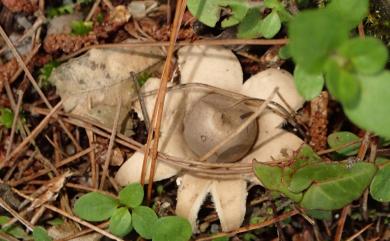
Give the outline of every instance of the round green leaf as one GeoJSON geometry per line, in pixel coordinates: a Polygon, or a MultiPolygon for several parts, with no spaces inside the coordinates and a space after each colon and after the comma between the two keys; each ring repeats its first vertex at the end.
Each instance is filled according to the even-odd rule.
{"type": "Polygon", "coordinates": [[[370,187],[370,192],[372,197],[376,200],[382,202],[389,202],[390,200],[390,161],[386,160],[387,162],[382,166],[380,168],[374,177],[370,187]]]}
{"type": "Polygon", "coordinates": [[[344,111],[350,120],[361,128],[375,132],[375,133],[384,137],[390,138],[390,112],[389,110],[390,96],[389,92],[390,88],[390,71],[386,70],[377,75],[369,76],[360,76],[361,82],[361,96],[359,102],[354,106],[344,106],[344,111]]]}
{"type": "Polygon", "coordinates": [[[132,212],[133,222],[133,226],[137,233],[142,237],[146,239],[150,239],[152,238],[154,229],[152,228],[157,221],[159,219],[153,209],[150,208],[145,206],[139,206],[135,208],[134,208],[132,212]]]}
{"type": "Polygon", "coordinates": [[[170,216],[161,218],[157,221],[153,227],[154,231],[152,241],[188,241],[192,234],[192,229],[190,224],[187,219],[181,217],[173,216],[170,216]]]}
{"type": "Polygon", "coordinates": [[[106,220],[111,217],[116,208],[118,204],[117,200],[109,196],[96,192],[92,192],[87,194],[86,194],[79,198],[76,202],[74,206],[74,211],[76,215],[85,220],[90,221],[102,221],[106,220]]]}
{"type": "Polygon", "coordinates": [[[34,241],[50,241],[52,240],[45,229],[43,227],[37,226],[33,229],[33,235],[34,241]]]}
{"type": "Polygon", "coordinates": [[[144,196],[144,191],[142,185],[138,183],[134,183],[127,186],[119,192],[119,199],[121,203],[129,207],[133,208],[138,206],[142,203],[144,196]]]}
{"type": "Polygon", "coordinates": [[[343,155],[347,156],[356,155],[358,152],[360,145],[360,138],[351,132],[344,131],[342,132],[336,132],[329,135],[327,139],[328,144],[331,148],[336,149],[336,152],[343,155]],[[338,148],[352,142],[356,142],[356,143],[343,148],[339,149],[338,148]]]}
{"type": "Polygon", "coordinates": [[[240,38],[256,38],[261,36],[261,23],[262,25],[261,15],[258,9],[256,8],[252,8],[250,9],[249,9],[245,17],[242,21],[238,26],[238,30],[237,35],[240,38]]]}
{"type": "Polygon", "coordinates": [[[376,73],[384,68],[386,64],[388,57],[388,53],[387,49],[381,41],[375,38],[371,37],[363,38],[354,38],[347,41],[341,46],[339,50],[340,54],[348,58],[352,63],[357,72],[364,74],[372,74],[376,73]]]}
{"type": "Polygon", "coordinates": [[[261,23],[260,27],[260,31],[263,37],[267,38],[271,38],[275,36],[280,30],[281,26],[281,21],[277,12],[277,11],[273,10],[270,14],[265,17],[261,23]]]}
{"type": "Polygon", "coordinates": [[[130,233],[132,229],[132,222],[131,215],[128,209],[124,207],[115,210],[112,215],[110,219],[109,229],[111,233],[119,237],[123,237],[130,233]]]}
{"type": "Polygon", "coordinates": [[[296,66],[295,70],[294,71],[294,75],[295,83],[299,93],[307,100],[310,100],[316,97],[321,93],[324,83],[324,78],[322,74],[323,73],[317,74],[312,74],[307,72],[302,68],[300,66],[296,66]]]}

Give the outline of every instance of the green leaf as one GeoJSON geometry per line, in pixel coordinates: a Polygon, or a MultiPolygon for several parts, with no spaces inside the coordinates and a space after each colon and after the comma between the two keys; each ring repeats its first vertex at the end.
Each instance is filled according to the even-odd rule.
{"type": "Polygon", "coordinates": [[[280,30],[281,26],[281,21],[277,12],[276,11],[272,11],[270,14],[265,17],[261,23],[260,27],[260,31],[263,37],[267,38],[271,38],[275,36],[280,30]]]}
{"type": "Polygon", "coordinates": [[[119,199],[120,203],[132,208],[139,206],[142,202],[144,197],[144,191],[142,185],[138,183],[134,183],[127,186],[119,192],[119,199]]]}
{"type": "Polygon", "coordinates": [[[50,241],[52,240],[49,235],[48,235],[46,230],[43,227],[37,226],[33,229],[33,235],[34,241],[50,241]]]}
{"type": "Polygon", "coordinates": [[[0,127],[1,125],[4,126],[6,128],[11,128],[13,123],[14,115],[12,111],[10,109],[6,108],[0,108],[0,127]]]}
{"type": "Polygon", "coordinates": [[[7,223],[10,219],[8,216],[2,216],[4,215],[0,216],[0,225],[3,225],[7,223]]]}
{"type": "Polygon", "coordinates": [[[371,163],[359,162],[354,164],[350,168],[349,164],[337,163],[338,164],[330,163],[315,164],[312,166],[306,167],[298,171],[292,178],[290,188],[294,185],[296,190],[300,190],[299,185],[306,184],[305,177],[312,184],[304,194],[300,204],[304,208],[308,209],[331,210],[338,209],[343,207],[354,200],[360,197],[365,189],[369,184],[376,171],[375,165],[371,163]],[[298,180],[294,179],[300,179],[301,184],[298,185],[298,180]]]}
{"type": "Polygon", "coordinates": [[[361,82],[359,78],[355,75],[338,66],[339,65],[332,60],[327,63],[326,78],[326,82],[328,89],[332,95],[340,101],[341,101],[343,105],[353,106],[357,104],[359,100],[361,92],[361,82]]]}
{"type": "Polygon", "coordinates": [[[354,67],[356,71],[362,74],[374,74],[380,71],[385,67],[388,57],[388,53],[387,49],[381,41],[375,38],[371,37],[367,37],[363,39],[361,38],[354,38],[347,41],[342,45],[339,49],[340,54],[349,59],[354,67]]]}
{"type": "Polygon", "coordinates": [[[330,4],[326,7],[333,12],[338,14],[338,15],[342,20],[344,22],[348,23],[349,28],[351,29],[357,26],[368,13],[369,1],[370,0],[332,0],[330,4]]]}
{"type": "Polygon", "coordinates": [[[32,238],[26,233],[26,231],[19,225],[12,225],[5,228],[2,228],[1,231],[3,231],[8,234],[20,240],[28,240],[32,238]]]}
{"type": "Polygon", "coordinates": [[[261,15],[258,8],[252,8],[250,9],[249,9],[245,17],[239,25],[238,28],[237,36],[240,38],[256,38],[261,36],[261,26],[262,24],[261,15]]]}
{"type": "Polygon", "coordinates": [[[293,17],[292,16],[285,8],[283,4],[278,0],[265,0],[264,3],[264,5],[265,7],[273,9],[273,10],[278,12],[279,15],[281,20],[284,21],[291,21],[293,17]]]}
{"type": "Polygon", "coordinates": [[[91,21],[72,21],[71,25],[72,33],[72,34],[79,35],[87,35],[93,28],[93,22],[91,21]]]}
{"type": "Polygon", "coordinates": [[[228,4],[232,12],[232,14],[229,18],[225,19],[221,22],[221,27],[224,28],[230,27],[236,25],[242,21],[246,15],[249,9],[249,5],[242,2],[234,2],[234,1],[228,4]]]}
{"type": "Polygon", "coordinates": [[[385,162],[383,166],[382,164],[379,168],[371,183],[370,190],[371,196],[376,200],[382,202],[389,202],[390,200],[390,161],[383,158],[377,158],[387,162],[385,162]]]}
{"type": "Polygon", "coordinates": [[[74,206],[74,211],[76,215],[85,220],[90,221],[102,221],[106,220],[111,217],[113,213],[118,205],[118,201],[112,197],[96,192],[91,192],[84,195],[77,200],[74,206]]]}
{"type": "Polygon", "coordinates": [[[123,237],[130,233],[132,229],[132,220],[131,215],[128,209],[124,207],[123,207],[116,209],[113,213],[110,219],[109,229],[111,233],[119,237],[123,237]]]}
{"type": "Polygon", "coordinates": [[[244,12],[245,13],[249,7],[247,1],[243,0],[187,0],[187,6],[192,15],[198,18],[199,21],[210,27],[214,27],[219,20],[222,7],[231,6],[232,14],[231,19],[226,20],[224,24],[226,28],[226,26],[231,26],[237,21],[241,19],[245,16],[244,12]]]}
{"type": "Polygon", "coordinates": [[[318,10],[309,10],[301,12],[290,22],[288,30],[290,51],[295,62],[310,73],[318,73],[322,72],[325,63],[328,57],[334,50],[336,48],[348,38],[348,34],[349,32],[337,16],[333,13],[324,9],[318,10]]]}
{"type": "Polygon", "coordinates": [[[324,78],[322,73],[316,74],[308,73],[302,68],[300,68],[297,64],[294,71],[294,75],[295,83],[299,93],[307,100],[310,100],[318,96],[321,92],[323,88],[324,82],[324,78]]]}
{"type": "Polygon", "coordinates": [[[73,4],[66,4],[56,8],[48,8],[48,10],[46,12],[46,16],[49,18],[53,18],[53,17],[62,15],[66,14],[70,14],[74,12],[73,4]]]}
{"type": "Polygon", "coordinates": [[[340,132],[336,132],[329,135],[327,139],[328,144],[331,148],[336,149],[336,152],[343,155],[347,156],[356,155],[358,152],[360,145],[360,138],[354,134],[350,132],[344,131],[340,132]],[[339,149],[338,148],[352,142],[356,142],[356,143],[343,148],[339,149]]]}
{"type": "Polygon", "coordinates": [[[256,176],[258,178],[265,188],[283,193],[285,195],[289,198],[295,201],[299,201],[303,195],[300,193],[294,193],[288,190],[288,186],[290,177],[293,170],[287,168],[283,169],[278,166],[272,166],[262,163],[256,163],[254,166],[256,176]]]}
{"type": "Polygon", "coordinates": [[[188,241],[192,234],[192,229],[190,223],[185,218],[174,216],[168,216],[159,219],[153,227],[154,231],[152,241],[188,241]]]}
{"type": "Polygon", "coordinates": [[[145,206],[139,206],[135,208],[134,208],[132,212],[133,222],[133,226],[137,233],[142,237],[146,239],[151,239],[153,235],[154,229],[152,228],[157,221],[159,219],[153,209],[150,208],[145,206]]]}
{"type": "Polygon", "coordinates": [[[316,218],[314,219],[327,220],[331,220],[332,216],[332,212],[330,211],[320,210],[316,210],[312,209],[314,210],[306,210],[305,213],[311,217],[316,218]]]}
{"type": "Polygon", "coordinates": [[[346,114],[351,121],[361,128],[374,132],[384,137],[390,138],[390,113],[389,109],[390,97],[389,93],[390,87],[390,71],[386,70],[376,75],[368,76],[360,76],[361,82],[361,94],[359,102],[354,106],[343,106],[346,114]]]}

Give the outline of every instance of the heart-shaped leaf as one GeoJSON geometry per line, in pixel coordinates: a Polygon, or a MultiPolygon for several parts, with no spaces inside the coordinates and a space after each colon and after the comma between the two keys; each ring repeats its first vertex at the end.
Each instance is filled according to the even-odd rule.
{"type": "Polygon", "coordinates": [[[151,239],[153,235],[154,230],[150,227],[153,227],[156,222],[157,222],[158,218],[156,214],[153,209],[150,208],[145,206],[139,206],[135,208],[134,208],[132,212],[133,222],[133,226],[134,228],[140,236],[146,239],[151,239]]]}
{"type": "Polygon", "coordinates": [[[124,207],[115,210],[112,215],[110,219],[109,229],[111,233],[119,237],[123,237],[132,231],[131,215],[128,209],[124,207]]]}
{"type": "Polygon", "coordinates": [[[262,22],[261,15],[258,9],[256,8],[253,8],[249,9],[245,17],[239,25],[238,28],[237,36],[240,38],[256,38],[261,36],[261,28],[262,22]]]}
{"type": "Polygon", "coordinates": [[[154,231],[152,241],[188,241],[192,234],[192,229],[190,223],[184,218],[176,216],[168,216],[159,219],[153,226],[154,231]]]}
{"type": "Polygon", "coordinates": [[[142,186],[138,183],[134,183],[129,185],[122,189],[119,193],[119,198],[120,202],[128,207],[130,207],[134,208],[138,206],[142,203],[144,196],[144,191],[142,186]]]}

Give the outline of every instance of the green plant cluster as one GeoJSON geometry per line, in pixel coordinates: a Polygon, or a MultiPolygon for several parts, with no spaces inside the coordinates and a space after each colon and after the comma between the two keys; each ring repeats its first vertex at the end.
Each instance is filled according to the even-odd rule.
{"type": "Polygon", "coordinates": [[[316,217],[322,216],[329,217],[329,211],[341,208],[361,196],[365,189],[369,186],[371,195],[376,201],[386,202],[390,202],[390,160],[382,158],[377,158],[376,162],[372,163],[360,161],[355,162],[353,157],[358,151],[360,144],[360,138],[349,132],[337,132],[332,134],[328,138],[328,145],[335,150],[345,160],[338,162],[324,162],[308,145],[304,145],[293,159],[294,161],[287,166],[280,166],[261,163],[256,163],[254,167],[255,174],[267,189],[278,191],[298,203],[304,208],[310,211],[309,213],[316,217]]]}
{"type": "Polygon", "coordinates": [[[351,37],[351,32],[361,22],[368,12],[369,0],[332,0],[325,8],[301,11],[288,25],[289,38],[288,51],[296,64],[294,75],[298,91],[308,100],[318,96],[325,84],[331,95],[341,102],[344,111],[351,121],[360,127],[385,137],[390,137],[390,114],[388,107],[390,96],[387,92],[390,88],[390,72],[384,69],[388,59],[388,50],[380,40],[370,37],[361,38],[357,36],[351,37]]]}
{"type": "Polygon", "coordinates": [[[46,16],[50,18],[54,18],[52,17],[68,14],[70,14],[74,12],[74,9],[76,5],[83,5],[90,4],[94,1],[92,0],[77,0],[76,4],[71,1],[65,1],[63,2],[68,2],[58,7],[51,7],[46,10],[46,16]]]}
{"type": "Polygon", "coordinates": [[[258,37],[271,38],[275,36],[280,31],[282,22],[286,22],[292,19],[292,16],[278,0],[266,0],[263,2],[254,3],[246,0],[188,0],[187,5],[190,12],[206,25],[214,28],[216,24],[220,19],[221,11],[223,9],[230,11],[229,16],[221,21],[221,28],[227,28],[237,25],[238,31],[237,36],[241,38],[254,38],[258,37]],[[264,14],[265,10],[269,10],[270,14],[264,14]]]}
{"type": "Polygon", "coordinates": [[[95,222],[104,221],[109,219],[109,231],[113,234],[119,237],[123,237],[130,233],[133,229],[144,239],[151,239],[154,241],[185,241],[189,240],[192,234],[192,230],[191,226],[187,220],[183,218],[175,216],[170,216],[159,218],[156,214],[153,209],[141,205],[144,197],[144,192],[143,187],[139,184],[130,184],[120,191],[118,199],[96,192],[92,192],[84,195],[77,200],[74,207],[74,213],[81,218],[88,221],[95,222]]]}
{"type": "Polygon", "coordinates": [[[14,115],[12,111],[8,108],[0,108],[0,126],[4,126],[6,128],[11,128],[14,119],[14,115]]]}

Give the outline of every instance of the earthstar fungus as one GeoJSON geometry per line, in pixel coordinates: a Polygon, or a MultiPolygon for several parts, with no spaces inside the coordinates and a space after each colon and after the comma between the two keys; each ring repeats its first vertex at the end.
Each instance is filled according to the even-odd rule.
{"type": "MultiPolygon", "coordinates": [[[[254,111],[242,101],[208,90],[194,88],[168,92],[166,98],[161,126],[161,133],[159,145],[159,151],[168,155],[188,160],[197,160],[217,144],[227,137],[247,119],[254,111]]],[[[181,48],[178,52],[178,60],[181,76],[180,84],[199,83],[242,94],[250,98],[267,99],[277,86],[281,95],[288,102],[289,107],[276,95],[272,100],[287,109],[291,108],[295,110],[301,107],[304,101],[296,91],[292,75],[283,70],[275,69],[269,69],[256,74],[243,83],[243,74],[239,61],[231,51],[222,47],[202,46],[191,46],[181,48]]],[[[210,193],[220,220],[223,231],[230,231],[240,227],[245,216],[247,191],[247,181],[259,184],[256,178],[243,175],[239,178],[229,179],[210,178],[197,175],[197,173],[183,172],[177,198],[176,214],[186,218],[192,223],[194,233],[197,229],[197,216],[200,208],[206,197],[210,193]]],[[[285,119],[267,108],[258,118],[239,133],[213,155],[207,159],[208,162],[231,163],[250,163],[255,159],[260,162],[267,162],[291,155],[303,142],[300,138],[280,128],[285,119]]],[[[123,186],[140,180],[143,158],[143,153],[137,151],[123,164],[116,175],[116,181],[123,186]]],[[[159,160],[156,167],[155,182],[178,174],[180,169],[159,160]]],[[[159,79],[151,78],[145,84],[142,90],[146,92],[158,89],[159,79]]],[[[155,96],[146,96],[145,101],[147,112],[151,117],[154,105],[155,96]]],[[[139,105],[134,108],[142,115],[139,105]]]]}

